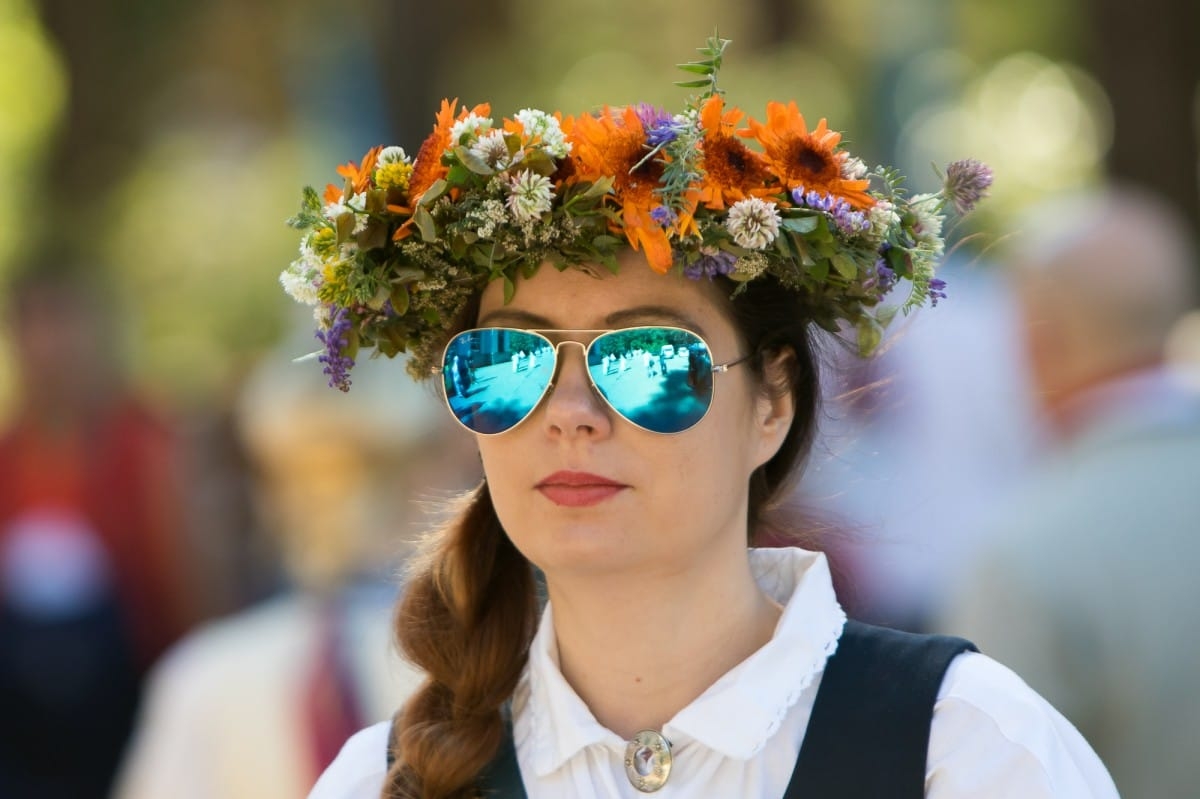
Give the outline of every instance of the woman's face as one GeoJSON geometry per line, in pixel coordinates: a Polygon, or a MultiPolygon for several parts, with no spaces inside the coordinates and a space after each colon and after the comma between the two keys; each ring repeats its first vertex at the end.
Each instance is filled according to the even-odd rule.
{"type": "MultiPolygon", "coordinates": [[[[588,381],[582,348],[568,344],[561,347],[554,387],[526,421],[505,433],[477,439],[497,516],[520,551],[552,579],[572,573],[587,574],[676,572],[706,557],[724,557],[745,547],[748,480],[752,471],[776,451],[791,422],[791,402],[766,398],[746,364],[716,375],[712,408],[697,425],[677,435],[646,432],[621,418],[597,396],[588,381]]],[[[574,268],[560,272],[547,264],[533,278],[520,280],[511,303],[504,305],[501,284],[493,281],[482,296],[478,325],[538,329],[608,329],[661,324],[691,329],[708,341],[714,363],[724,363],[748,354],[724,311],[719,288],[708,282],[654,274],[636,254],[626,258],[616,276],[602,269],[598,278],[574,268]]]]}

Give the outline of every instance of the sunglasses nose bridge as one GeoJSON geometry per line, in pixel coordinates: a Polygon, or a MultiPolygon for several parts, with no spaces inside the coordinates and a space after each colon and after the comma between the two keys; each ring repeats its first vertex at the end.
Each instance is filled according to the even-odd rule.
{"type": "Polygon", "coordinates": [[[553,344],[554,353],[555,357],[549,390],[553,391],[557,383],[561,381],[566,362],[563,353],[563,347],[572,345],[577,346],[581,352],[583,372],[585,376],[589,373],[587,364],[589,344],[580,341],[569,339],[563,339],[553,344]]]}

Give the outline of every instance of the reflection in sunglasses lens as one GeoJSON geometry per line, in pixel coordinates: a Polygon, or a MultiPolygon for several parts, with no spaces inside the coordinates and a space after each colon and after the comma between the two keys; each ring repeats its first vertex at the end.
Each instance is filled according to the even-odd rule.
{"type": "MultiPolygon", "coordinates": [[[[637,327],[598,335],[587,349],[588,367],[592,380],[606,401],[626,420],[657,433],[678,433],[690,428],[702,419],[711,403],[713,392],[712,358],[703,340],[689,331],[671,327],[637,327]]],[[[473,431],[485,434],[504,433],[525,419],[542,399],[555,373],[555,350],[550,341],[534,333],[507,328],[488,328],[468,331],[455,336],[448,345],[443,364],[443,382],[448,403],[457,420],[473,431]]]]}
{"type": "Polygon", "coordinates": [[[507,328],[488,328],[464,332],[453,338],[447,348],[443,368],[443,379],[447,398],[452,411],[459,421],[475,432],[489,434],[504,432],[519,423],[532,411],[546,391],[553,374],[554,351],[547,340],[538,335],[507,328]]]}
{"type": "Polygon", "coordinates": [[[646,429],[660,433],[679,433],[695,425],[706,413],[712,398],[712,362],[707,347],[697,335],[681,329],[665,327],[642,327],[608,333],[596,339],[589,351],[589,370],[595,383],[607,401],[626,419],[646,429]]]}

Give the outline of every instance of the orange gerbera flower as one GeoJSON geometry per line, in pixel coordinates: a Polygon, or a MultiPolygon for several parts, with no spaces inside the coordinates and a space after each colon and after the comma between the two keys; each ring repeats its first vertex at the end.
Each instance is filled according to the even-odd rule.
{"type": "Polygon", "coordinates": [[[767,107],[767,123],[762,124],[752,119],[748,121],[749,129],[739,131],[739,135],[752,136],[762,144],[769,167],[788,190],[802,185],[805,190],[812,190],[840,197],[856,208],[865,209],[874,205],[874,200],[866,191],[869,185],[868,180],[847,180],[842,177],[841,167],[848,154],[836,150],[841,138],[841,133],[828,129],[826,121],[823,117],[815,129],[809,133],[804,119],[793,101],[786,105],[772,101],[767,107]]]}
{"type": "Polygon", "coordinates": [[[622,206],[622,229],[633,250],[643,250],[650,266],[657,272],[666,273],[673,263],[673,254],[666,230],[650,216],[652,209],[662,203],[655,191],[660,185],[663,171],[662,163],[656,158],[644,160],[647,153],[645,146],[646,136],[643,125],[634,108],[628,107],[617,113],[606,107],[599,116],[585,115],[564,122],[564,131],[573,144],[572,155],[574,174],[570,180],[593,182],[604,177],[613,177],[613,191],[622,206]]]}
{"type": "Polygon", "coordinates": [[[723,210],[728,203],[753,195],[771,193],[776,189],[764,186],[771,176],[763,157],[746,147],[734,134],[735,127],[744,115],[740,109],[724,110],[724,99],[715,94],[705,102],[700,112],[700,121],[704,134],[701,163],[704,174],[698,200],[713,210],[723,210]]]}

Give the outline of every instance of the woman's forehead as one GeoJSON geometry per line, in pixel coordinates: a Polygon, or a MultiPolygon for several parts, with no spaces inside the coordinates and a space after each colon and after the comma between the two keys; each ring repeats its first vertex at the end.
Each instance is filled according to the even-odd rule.
{"type": "Polygon", "coordinates": [[[545,326],[557,328],[608,328],[650,323],[692,327],[711,326],[713,318],[723,316],[722,299],[717,288],[706,281],[694,281],[675,274],[661,275],[640,264],[627,261],[617,273],[605,271],[593,273],[573,268],[561,271],[544,264],[532,278],[519,278],[510,303],[503,303],[503,287],[498,280],[489,285],[481,298],[479,322],[517,326],[545,326]]]}

